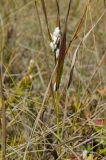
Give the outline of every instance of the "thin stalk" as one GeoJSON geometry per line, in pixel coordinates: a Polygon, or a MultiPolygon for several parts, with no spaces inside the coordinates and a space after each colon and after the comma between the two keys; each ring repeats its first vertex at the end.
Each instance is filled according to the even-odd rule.
{"type": "Polygon", "coordinates": [[[2,36],[2,40],[0,54],[0,93],[1,103],[2,117],[1,121],[2,129],[1,144],[2,155],[1,158],[2,160],[6,160],[6,114],[5,103],[4,96],[3,81],[3,51],[5,42],[4,39],[4,28],[3,24],[4,26],[2,18],[0,17],[1,22],[2,36]]]}
{"type": "MultiPolygon", "coordinates": [[[[104,50],[106,50],[106,14],[105,12],[104,21],[104,50]]],[[[104,9],[106,9],[106,0],[104,0],[104,9]]]]}
{"type": "MultiPolygon", "coordinates": [[[[56,103],[55,107],[56,111],[56,122],[57,130],[57,134],[58,138],[60,138],[60,134],[59,121],[59,105],[58,104],[59,100],[58,89],[56,92],[56,103]]],[[[59,147],[58,152],[60,155],[60,149],[59,147]]]]}
{"type": "Polygon", "coordinates": [[[57,20],[56,25],[60,27],[58,28],[61,28],[60,21],[60,11],[59,4],[58,0],[56,0],[57,12],[57,20]]]}
{"type": "Polygon", "coordinates": [[[41,0],[41,2],[44,14],[47,27],[49,38],[50,42],[52,40],[49,28],[48,20],[47,15],[47,11],[46,10],[45,1],[43,0],[41,0]]]}
{"type": "Polygon", "coordinates": [[[2,125],[2,160],[3,160],[7,159],[5,158],[6,152],[6,114],[5,105],[4,98],[3,89],[2,76],[2,63],[1,65],[0,78],[0,93],[1,101],[2,115],[1,123],[2,125]]]}
{"type": "Polygon", "coordinates": [[[45,54],[44,53],[45,58],[44,56],[46,64],[49,77],[50,77],[51,74],[49,62],[47,52],[45,51],[47,51],[45,42],[43,32],[41,21],[39,14],[38,7],[37,8],[37,3],[35,0],[35,6],[38,19],[39,25],[40,30],[42,38],[43,48],[45,50],[43,50],[45,54]]]}
{"type": "Polygon", "coordinates": [[[69,2],[67,13],[66,15],[64,27],[62,35],[59,49],[60,49],[59,53],[58,64],[57,68],[56,83],[56,90],[60,89],[59,88],[61,79],[64,66],[65,55],[66,47],[66,39],[67,25],[69,14],[71,6],[71,0],[69,2]]]}
{"type": "Polygon", "coordinates": [[[90,5],[91,0],[89,0],[87,4],[84,9],[83,13],[82,13],[80,18],[77,24],[73,33],[72,38],[69,43],[65,53],[66,55],[70,47],[72,42],[76,39],[82,24],[83,24],[83,21],[88,8],[89,3],[90,5]]]}
{"type": "Polygon", "coordinates": [[[59,124],[59,109],[58,102],[59,98],[58,95],[58,91],[56,91],[56,117],[57,129],[57,133],[58,137],[60,137],[59,124]]]}
{"type": "MultiPolygon", "coordinates": [[[[39,14],[38,8],[36,2],[35,0],[35,2],[36,12],[38,17],[39,25],[40,26],[40,30],[42,38],[43,47],[45,55],[44,54],[45,58],[45,60],[47,67],[48,77],[50,80],[51,76],[51,72],[48,58],[46,46],[44,37],[43,32],[41,21],[39,14]]],[[[53,106],[55,106],[54,94],[53,89],[52,83],[50,83],[50,87],[53,101],[53,106]]],[[[42,116],[44,115],[40,116],[43,118],[42,116]]],[[[46,15],[46,17],[47,17],[47,16],[46,15]]]]}

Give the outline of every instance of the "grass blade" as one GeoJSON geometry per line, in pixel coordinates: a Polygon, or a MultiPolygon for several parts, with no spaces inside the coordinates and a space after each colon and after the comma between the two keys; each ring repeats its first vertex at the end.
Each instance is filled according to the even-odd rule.
{"type": "Polygon", "coordinates": [[[41,0],[41,2],[43,10],[45,17],[45,19],[47,27],[49,38],[51,42],[51,36],[49,28],[47,15],[46,9],[45,2],[44,0],[41,0]]]}
{"type": "Polygon", "coordinates": [[[62,38],[62,40],[60,46],[60,50],[58,63],[57,70],[56,84],[56,91],[59,87],[60,82],[63,69],[64,61],[65,57],[66,43],[66,32],[64,31],[62,38]]]}
{"type": "Polygon", "coordinates": [[[6,152],[6,113],[5,106],[4,97],[3,90],[2,77],[2,70],[1,68],[0,77],[0,92],[1,100],[2,114],[2,122],[1,120],[2,126],[2,160],[3,160],[7,159],[5,158],[6,152]]]}
{"type": "Polygon", "coordinates": [[[5,104],[4,93],[3,78],[3,63],[4,59],[3,55],[5,43],[4,34],[4,24],[2,19],[0,15],[1,26],[2,32],[2,42],[0,48],[1,46],[0,59],[0,93],[1,105],[0,107],[2,111],[2,116],[1,123],[2,127],[1,132],[2,132],[1,143],[2,156],[1,158],[2,160],[6,160],[6,111],[5,104]]]}
{"type": "Polygon", "coordinates": [[[74,53],[72,61],[70,75],[68,85],[67,89],[68,88],[69,88],[72,81],[73,73],[74,68],[75,64],[78,51],[79,48],[82,42],[82,40],[77,47],[77,48],[74,53]]]}
{"type": "Polygon", "coordinates": [[[57,20],[56,25],[60,28],[61,28],[60,21],[60,11],[59,4],[58,0],[56,0],[57,12],[57,20]]]}
{"type": "Polygon", "coordinates": [[[63,69],[65,56],[66,54],[65,55],[66,47],[66,38],[67,24],[69,13],[71,5],[71,0],[69,1],[69,5],[66,17],[64,29],[62,36],[61,42],[60,45],[60,50],[58,63],[57,70],[56,85],[56,90],[58,90],[60,83],[63,69]]]}
{"type": "Polygon", "coordinates": [[[89,1],[85,7],[83,12],[78,23],[76,25],[75,29],[73,33],[72,39],[70,41],[68,46],[66,50],[66,55],[71,45],[72,42],[74,42],[72,41],[76,39],[82,24],[86,13],[87,11],[88,6],[91,1],[92,0],[89,0],[89,1]]]}

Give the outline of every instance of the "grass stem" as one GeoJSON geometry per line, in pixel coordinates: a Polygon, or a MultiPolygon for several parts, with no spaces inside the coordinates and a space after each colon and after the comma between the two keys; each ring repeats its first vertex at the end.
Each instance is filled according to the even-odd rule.
{"type": "MultiPolygon", "coordinates": [[[[55,104],[56,110],[56,120],[57,130],[57,134],[58,138],[60,138],[60,134],[59,121],[59,108],[58,101],[59,103],[59,98],[58,89],[56,92],[56,106],[55,104]]],[[[59,147],[58,152],[60,155],[60,149],[59,147]]]]}
{"type": "Polygon", "coordinates": [[[2,160],[6,160],[6,156],[5,158],[6,152],[6,113],[5,106],[4,97],[3,90],[2,77],[2,66],[1,64],[0,78],[0,92],[1,102],[2,114],[2,118],[1,122],[2,126],[2,143],[1,141],[2,145],[2,160]]]}

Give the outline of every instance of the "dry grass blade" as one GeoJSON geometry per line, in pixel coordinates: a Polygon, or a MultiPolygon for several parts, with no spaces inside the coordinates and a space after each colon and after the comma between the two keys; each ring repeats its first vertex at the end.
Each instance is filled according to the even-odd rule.
{"type": "MultiPolygon", "coordinates": [[[[98,20],[95,24],[93,27],[92,25],[92,27],[84,37],[83,39],[79,44],[74,54],[71,67],[70,76],[68,84],[68,89],[70,85],[72,80],[73,72],[76,59],[78,51],[79,48],[82,43],[83,42],[87,39],[91,32],[95,27],[104,15],[106,11],[106,9],[102,14],[98,20]]],[[[105,53],[103,56],[103,61],[105,57],[105,53]]],[[[93,76],[91,79],[92,81],[92,78],[93,78],[95,74],[93,76]]],[[[100,64],[101,64],[101,63],[100,62],[100,64]]],[[[99,66],[100,66],[100,65],[99,64],[99,66]]]]}
{"type": "Polygon", "coordinates": [[[59,58],[58,62],[57,71],[56,84],[56,91],[59,87],[60,82],[63,69],[64,61],[65,57],[66,43],[66,32],[64,29],[64,32],[62,36],[62,40],[60,46],[59,58]]]}
{"type": "Polygon", "coordinates": [[[2,18],[0,17],[1,22],[2,34],[2,42],[0,48],[1,46],[0,59],[0,96],[1,104],[0,108],[2,109],[2,117],[1,121],[2,127],[2,137],[1,142],[2,156],[2,160],[6,160],[6,110],[5,105],[4,94],[3,79],[3,51],[5,42],[4,37],[4,24],[2,18]]]}
{"type": "MultiPolygon", "coordinates": [[[[46,9],[45,2],[44,0],[41,0],[41,2],[43,10],[45,17],[45,19],[47,27],[49,38],[51,42],[51,36],[49,28],[47,15],[46,9]]],[[[36,1],[35,2],[36,4],[36,1]]]]}
{"type": "Polygon", "coordinates": [[[82,42],[82,40],[77,47],[74,53],[72,61],[70,75],[68,85],[68,89],[72,81],[73,73],[74,68],[75,64],[78,51],[78,49],[79,49],[82,42]]]}
{"type": "Polygon", "coordinates": [[[66,50],[66,55],[71,45],[72,42],[74,42],[72,41],[76,39],[79,32],[79,28],[80,29],[83,22],[83,20],[87,11],[88,6],[91,1],[91,0],[88,1],[90,2],[86,4],[88,5],[86,5],[82,14],[79,21],[76,26],[73,33],[72,39],[70,41],[68,46],[66,50]]]}
{"type": "Polygon", "coordinates": [[[6,117],[5,113],[6,115],[5,111],[6,113],[5,108],[4,97],[3,92],[2,79],[2,74],[1,72],[0,79],[0,88],[1,92],[0,90],[1,94],[1,98],[2,112],[2,160],[5,160],[6,150],[6,117]]]}
{"type": "MultiPolygon", "coordinates": [[[[49,80],[51,76],[51,73],[49,63],[47,52],[47,51],[45,43],[45,39],[44,38],[42,26],[39,14],[38,8],[35,0],[35,5],[38,18],[40,29],[43,43],[43,47],[45,55],[45,60],[47,67],[48,74],[49,76],[49,80]]],[[[54,95],[53,90],[52,83],[50,83],[50,87],[52,95],[53,101],[53,105],[54,103],[54,95]]],[[[50,32],[49,31],[49,33],[50,33],[50,32]]]]}
{"type": "Polygon", "coordinates": [[[37,126],[40,119],[41,118],[43,117],[43,113],[45,109],[45,103],[48,97],[48,94],[51,88],[53,76],[55,75],[56,69],[57,66],[56,65],[52,73],[49,83],[45,92],[45,93],[41,107],[39,112],[35,121],[35,126],[34,124],[33,132],[34,132],[37,126]]]}
{"type": "MultiPolygon", "coordinates": [[[[40,25],[41,36],[42,35],[42,43],[43,43],[44,51],[45,52],[45,61],[47,66],[48,74],[49,75],[49,80],[51,78],[51,71],[50,71],[49,61],[48,61],[47,49],[46,48],[45,40],[43,35],[42,24],[41,24],[40,16],[39,16],[39,11],[38,11],[37,4],[35,2],[36,12],[37,12],[38,20],[39,21],[39,25],[40,25]]],[[[52,99],[53,99],[53,105],[54,105],[54,92],[53,92],[53,86],[52,86],[52,83],[50,83],[50,89],[51,89],[52,99]]],[[[49,33],[51,32],[48,29],[49,33]]],[[[44,6],[45,6],[45,5],[44,6]]],[[[48,28],[49,29],[49,28],[48,28]]],[[[51,36],[51,35],[50,36],[51,36]]]]}
{"type": "Polygon", "coordinates": [[[47,67],[47,69],[49,77],[50,77],[50,73],[51,75],[50,70],[49,63],[47,54],[46,50],[48,50],[46,48],[45,41],[43,33],[42,25],[41,22],[38,9],[36,2],[35,0],[35,6],[38,19],[39,23],[40,28],[39,26],[42,38],[43,47],[45,55],[45,60],[47,67]]]}
{"type": "MultiPolygon", "coordinates": [[[[104,20],[104,46],[105,48],[104,49],[106,50],[106,15],[105,13],[104,20]]],[[[104,9],[106,9],[106,0],[104,0],[104,9]]]]}
{"type": "Polygon", "coordinates": [[[60,21],[60,13],[59,4],[58,0],[56,0],[57,12],[57,24],[56,25],[60,27],[58,28],[61,28],[60,21]]]}
{"type": "Polygon", "coordinates": [[[82,99],[79,106],[81,106],[82,102],[82,101],[86,100],[84,98],[86,94],[86,93],[88,90],[94,77],[99,70],[103,62],[106,57],[106,51],[101,58],[99,63],[98,64],[91,77],[88,83],[88,85],[87,85],[82,97],[82,99]]]}
{"type": "Polygon", "coordinates": [[[60,83],[63,69],[65,56],[66,46],[66,38],[67,24],[69,13],[71,5],[71,0],[69,2],[69,4],[68,9],[65,22],[64,30],[62,36],[60,47],[59,57],[57,69],[56,85],[56,90],[58,90],[60,83]]]}
{"type": "Polygon", "coordinates": [[[68,18],[70,10],[71,4],[71,0],[69,2],[68,9],[66,17],[66,26],[67,24],[68,18]]]}

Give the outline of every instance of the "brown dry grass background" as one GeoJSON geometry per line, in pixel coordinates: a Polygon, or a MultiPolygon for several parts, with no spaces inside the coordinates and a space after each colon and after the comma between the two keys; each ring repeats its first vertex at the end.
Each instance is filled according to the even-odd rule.
{"type": "MultiPolygon", "coordinates": [[[[106,113],[106,57],[104,56],[106,53],[106,28],[105,30],[106,22],[106,9],[103,0],[92,0],[88,7],[82,24],[78,32],[77,39],[73,41],[65,58],[63,73],[59,90],[58,91],[58,104],[59,114],[57,115],[56,114],[51,93],[46,94],[51,75],[55,67],[54,57],[49,45],[50,42],[48,36],[47,27],[45,21],[44,13],[40,1],[37,1],[37,5],[41,22],[44,39],[44,43],[40,28],[38,16],[36,11],[35,2],[32,0],[0,0],[0,54],[3,54],[3,58],[0,62],[3,66],[3,72],[2,76],[4,96],[6,111],[6,160],[50,160],[55,159],[57,153],[58,155],[58,159],[65,160],[71,160],[79,159],[84,160],[82,156],[84,149],[89,152],[88,156],[94,155],[93,156],[92,160],[102,160],[106,155],[106,143],[105,139],[106,133],[105,129],[106,125],[105,119],[106,113]],[[72,78],[72,82],[68,90],[67,87],[71,65],[73,60],[73,56],[79,43],[85,36],[87,37],[78,49],[78,54],[75,62],[74,71],[72,78]],[[95,120],[102,117],[103,121],[103,126],[96,126],[95,120]],[[43,116],[43,120],[39,116],[42,105],[44,109],[43,116]],[[45,60],[46,57],[50,67],[48,72],[47,62],[45,60]],[[57,127],[56,120],[58,115],[59,123],[57,127]],[[58,136],[56,127],[60,132],[58,136]],[[46,98],[45,103],[43,104],[45,96],[46,98]]],[[[72,0],[67,29],[67,46],[71,38],[76,26],[79,21],[85,7],[89,0],[72,0]]],[[[45,0],[50,31],[52,33],[56,25],[57,10],[55,0],[45,0]]],[[[67,11],[69,0],[59,0],[60,8],[60,13],[62,31],[64,27],[64,22],[67,11]]],[[[0,110],[2,107],[2,96],[0,99],[0,110]]],[[[2,133],[2,124],[0,124],[0,136],[2,133]]],[[[0,111],[0,118],[2,119],[2,115],[0,111]]]]}

